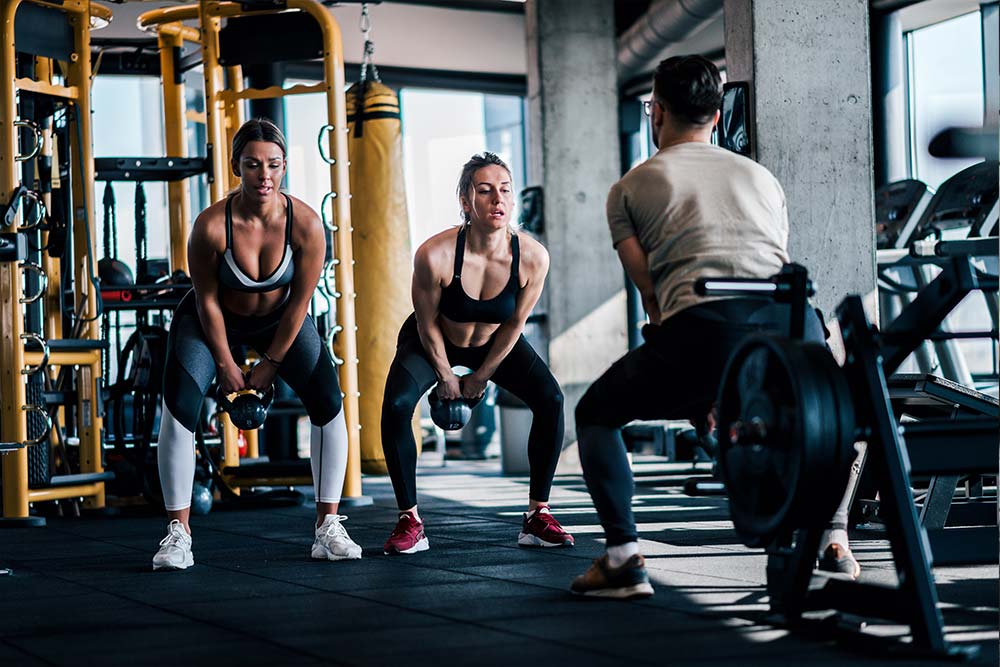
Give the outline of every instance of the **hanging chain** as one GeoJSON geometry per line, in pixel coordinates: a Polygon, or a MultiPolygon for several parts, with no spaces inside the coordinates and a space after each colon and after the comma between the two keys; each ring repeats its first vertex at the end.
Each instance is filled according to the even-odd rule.
{"type": "Polygon", "coordinates": [[[360,20],[360,28],[366,40],[368,39],[372,28],[372,25],[367,2],[363,2],[362,5],[362,10],[360,20]]]}
{"type": "Polygon", "coordinates": [[[371,38],[372,26],[372,22],[367,3],[362,3],[362,8],[359,26],[364,39],[364,51],[362,60],[360,78],[361,82],[366,82],[369,66],[371,69],[372,79],[377,82],[381,80],[373,58],[375,49],[375,45],[371,38]]]}

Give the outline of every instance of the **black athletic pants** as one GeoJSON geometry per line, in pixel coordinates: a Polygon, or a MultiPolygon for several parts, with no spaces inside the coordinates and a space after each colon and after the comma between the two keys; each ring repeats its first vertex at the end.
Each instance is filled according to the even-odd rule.
{"type": "MultiPolygon", "coordinates": [[[[644,343],[615,362],[587,391],[576,406],[575,414],[580,456],[586,482],[605,531],[608,547],[638,540],[631,507],[633,479],[620,429],[632,420],[675,419],[701,420],[707,413],[716,397],[726,361],[737,344],[747,335],[764,330],[786,331],[788,307],[759,299],[726,299],[702,304],[683,310],[658,326],[647,325],[643,330],[644,343]]],[[[806,340],[825,341],[822,319],[807,316],[806,340]]]]}
{"type": "MultiPolygon", "coordinates": [[[[399,508],[405,510],[417,504],[416,487],[416,448],[411,423],[415,408],[422,395],[436,383],[437,377],[419,338],[415,316],[411,315],[402,326],[398,338],[396,355],[390,367],[383,402],[381,428],[383,450],[399,508]]],[[[491,380],[520,399],[532,410],[533,418],[527,445],[530,468],[530,499],[547,502],[563,441],[564,431],[563,395],[557,382],[545,364],[522,335],[498,367],[491,380]]],[[[476,370],[485,360],[493,340],[482,346],[465,348],[454,346],[445,338],[446,353],[450,364],[476,370]]]]}

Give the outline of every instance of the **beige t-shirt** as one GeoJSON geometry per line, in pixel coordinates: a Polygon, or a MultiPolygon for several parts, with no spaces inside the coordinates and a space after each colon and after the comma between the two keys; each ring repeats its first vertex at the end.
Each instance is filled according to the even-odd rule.
{"type": "Polygon", "coordinates": [[[776,274],[787,261],[788,220],[784,194],[776,178],[766,169],[750,159],[708,143],[690,142],[668,147],[628,172],[611,188],[607,202],[607,216],[614,245],[634,235],[646,253],[663,320],[690,306],[709,300],[694,293],[694,282],[700,277],[733,277],[766,278],[776,274]]]}

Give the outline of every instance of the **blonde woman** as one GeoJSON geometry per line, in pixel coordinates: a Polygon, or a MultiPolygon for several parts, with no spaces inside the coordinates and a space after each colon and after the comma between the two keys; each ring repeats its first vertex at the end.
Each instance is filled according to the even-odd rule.
{"type": "Polygon", "coordinates": [[[550,371],[522,335],[523,327],[542,290],[549,263],[547,251],[538,241],[517,232],[510,223],[514,207],[511,171],[499,157],[489,152],[473,156],[463,167],[457,191],[465,223],[431,237],[417,249],[412,287],[414,312],[401,327],[396,354],[388,375],[382,413],[382,443],[400,514],[397,525],[384,546],[385,554],[411,554],[430,548],[417,508],[416,485],[416,448],[410,424],[418,400],[435,382],[440,399],[475,398],[482,395],[489,380],[523,400],[534,414],[527,445],[531,470],[529,500],[518,542],[521,546],[572,547],[573,539],[550,513],[547,502],[564,434],[563,395],[550,371]],[[461,365],[474,371],[460,378],[451,369],[461,365]]]}

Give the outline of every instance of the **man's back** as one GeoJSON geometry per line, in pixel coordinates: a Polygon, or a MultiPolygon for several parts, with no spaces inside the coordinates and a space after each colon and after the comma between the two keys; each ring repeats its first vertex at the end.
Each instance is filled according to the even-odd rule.
{"type": "Polygon", "coordinates": [[[607,212],[614,244],[634,234],[646,253],[663,320],[705,299],[693,293],[694,280],[701,277],[768,277],[778,272],[787,260],[788,226],[784,195],[776,179],[764,168],[753,161],[707,143],[689,142],[668,147],[628,172],[609,192],[607,212]]]}

